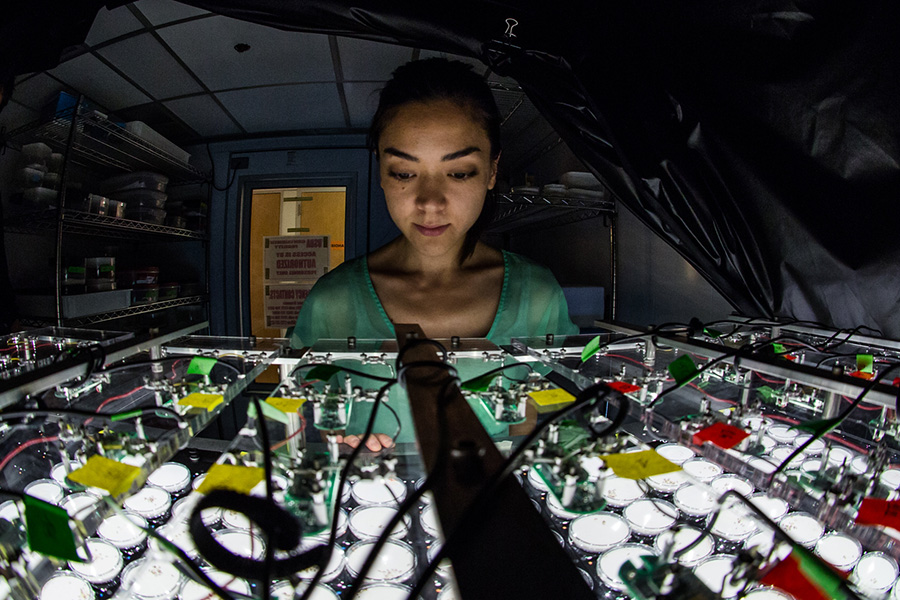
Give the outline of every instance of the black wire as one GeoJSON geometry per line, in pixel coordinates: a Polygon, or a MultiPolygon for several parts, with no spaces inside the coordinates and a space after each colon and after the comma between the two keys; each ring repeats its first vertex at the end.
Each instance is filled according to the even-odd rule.
{"type": "MultiPolygon", "coordinates": [[[[496,373],[500,373],[506,370],[517,367],[526,367],[532,372],[534,371],[533,367],[528,363],[513,363],[492,369],[486,372],[462,382],[461,387],[463,387],[477,380],[487,377],[496,373]]],[[[517,383],[526,383],[526,381],[514,379],[507,376],[508,379],[517,383]]]]}
{"type": "Polygon", "coordinates": [[[402,423],[398,414],[394,408],[390,406],[390,404],[384,401],[381,405],[385,408],[392,414],[397,423],[397,429],[395,433],[392,438],[396,442],[402,430],[402,423]]]}
{"type": "Polygon", "coordinates": [[[420,338],[407,341],[403,347],[399,351],[395,360],[395,366],[398,371],[404,354],[410,350],[419,346],[426,345],[431,345],[441,351],[441,359],[446,362],[448,359],[448,352],[445,346],[438,341],[428,338],[420,338]]]}
{"type": "Polygon", "coordinates": [[[384,383],[390,383],[395,381],[395,379],[381,376],[374,375],[343,366],[326,363],[305,363],[296,367],[291,373],[292,376],[301,370],[321,366],[328,366],[350,374],[355,375],[384,383]]]}
{"type": "MultiPolygon", "coordinates": [[[[270,441],[266,419],[262,411],[261,404],[259,397],[254,395],[250,398],[256,410],[257,426],[261,439],[264,468],[266,497],[269,503],[274,504],[272,480],[272,461],[270,441]]],[[[266,539],[266,544],[264,560],[264,577],[261,582],[262,586],[262,600],[271,600],[271,575],[274,556],[274,547],[271,539],[266,539]]]]}
{"type": "Polygon", "coordinates": [[[111,373],[131,369],[137,367],[155,364],[162,364],[179,360],[184,357],[168,357],[166,358],[137,361],[124,364],[105,367],[97,371],[100,373],[111,373]]]}
{"type": "Polygon", "coordinates": [[[220,598],[224,600],[235,600],[235,598],[231,593],[220,586],[213,580],[208,575],[184,550],[161,535],[158,531],[148,527],[141,527],[148,535],[159,541],[161,546],[178,557],[181,562],[190,570],[201,583],[209,588],[220,598]]]}
{"type": "MultiPolygon", "coordinates": [[[[209,158],[211,167],[210,184],[216,191],[228,191],[233,184],[238,170],[235,169],[232,174],[231,179],[224,188],[218,187],[215,183],[215,166],[209,144],[206,144],[206,148],[209,158]]],[[[226,180],[228,179],[227,170],[226,172],[226,180]]],[[[228,170],[231,170],[229,165],[228,170]]]]}

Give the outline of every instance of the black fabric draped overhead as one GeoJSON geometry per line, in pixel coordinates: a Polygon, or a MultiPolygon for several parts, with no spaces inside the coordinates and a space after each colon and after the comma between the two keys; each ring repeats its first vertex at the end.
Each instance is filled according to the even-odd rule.
{"type": "MultiPolygon", "coordinates": [[[[623,3],[459,1],[453,3],[307,0],[301,1],[187,0],[188,4],[230,16],[283,29],[353,36],[479,57],[497,72],[514,77],[571,148],[638,217],[680,253],[740,311],[751,316],[777,316],[816,321],[842,328],[872,326],[893,337],[900,337],[900,240],[897,234],[900,175],[900,7],[892,0],[841,2],[837,0],[701,0],[688,3],[631,0],[623,3]],[[515,19],[514,37],[505,37],[509,19],[515,19]]],[[[79,10],[95,12],[99,4],[84,3],[79,10]]]]}

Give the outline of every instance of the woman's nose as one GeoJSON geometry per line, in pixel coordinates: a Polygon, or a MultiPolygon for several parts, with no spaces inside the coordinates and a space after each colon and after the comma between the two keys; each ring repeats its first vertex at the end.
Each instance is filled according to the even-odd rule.
{"type": "Polygon", "coordinates": [[[422,210],[442,210],[446,204],[445,186],[442,178],[429,176],[425,176],[419,178],[419,185],[417,190],[416,201],[417,206],[422,210]]]}

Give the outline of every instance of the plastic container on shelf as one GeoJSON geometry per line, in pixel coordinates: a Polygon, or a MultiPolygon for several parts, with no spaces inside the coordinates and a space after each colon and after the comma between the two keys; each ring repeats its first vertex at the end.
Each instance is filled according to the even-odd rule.
{"type": "Polygon", "coordinates": [[[119,274],[117,280],[120,286],[130,288],[139,285],[155,285],[159,283],[159,273],[160,271],[158,267],[142,267],[142,268],[122,270],[119,274]]]}
{"type": "Polygon", "coordinates": [[[64,156],[62,153],[52,152],[49,157],[47,161],[47,168],[49,172],[58,173],[61,171],[64,161],[64,156]]]}
{"type": "Polygon", "coordinates": [[[32,166],[27,166],[22,168],[19,173],[19,182],[23,188],[38,187],[42,186],[46,173],[44,169],[36,165],[32,166]]]}
{"type": "Polygon", "coordinates": [[[107,215],[111,217],[120,218],[124,218],[127,205],[125,202],[117,200],[109,200],[108,207],[107,215]]]}
{"type": "Polygon", "coordinates": [[[179,291],[180,287],[178,283],[173,284],[171,283],[167,283],[159,286],[158,300],[171,300],[176,299],[179,295],[179,291]]]}
{"type": "Polygon", "coordinates": [[[164,208],[167,198],[167,194],[158,190],[146,189],[132,189],[109,192],[109,196],[117,200],[125,202],[131,207],[153,208],[160,209],[164,208]]]}
{"type": "Polygon", "coordinates": [[[159,285],[136,285],[132,290],[132,305],[138,305],[156,302],[159,300],[159,285]]]}
{"type": "Polygon", "coordinates": [[[176,216],[171,214],[167,214],[166,225],[174,228],[183,229],[187,229],[187,219],[182,216],[176,216]]]}
{"type": "Polygon", "coordinates": [[[130,205],[126,207],[125,216],[128,219],[156,225],[163,225],[165,221],[166,211],[161,209],[146,207],[135,207],[130,205]]]}
{"type": "Polygon", "coordinates": [[[63,269],[63,294],[68,295],[85,293],[86,289],[85,267],[81,266],[68,266],[63,269]]]}
{"type": "Polygon", "coordinates": [[[39,142],[27,144],[22,146],[22,160],[25,165],[39,165],[46,168],[48,160],[51,158],[52,150],[46,143],[39,142]]]}
{"type": "Polygon", "coordinates": [[[167,176],[157,173],[146,171],[138,171],[110,177],[99,184],[99,188],[105,191],[105,193],[122,192],[133,190],[148,190],[152,191],[165,192],[169,181],[167,176]]]}
{"type": "Polygon", "coordinates": [[[175,144],[151,128],[141,121],[133,121],[123,124],[126,130],[171,155],[180,161],[186,163],[189,161],[191,155],[175,144]]]}
{"type": "Polygon", "coordinates": [[[31,187],[24,190],[23,195],[25,202],[39,208],[44,208],[51,207],[57,199],[58,194],[57,190],[45,187],[31,187]]]}
{"type": "Polygon", "coordinates": [[[47,172],[43,177],[42,187],[45,187],[50,189],[57,190],[59,186],[59,174],[52,172],[47,172]]]}

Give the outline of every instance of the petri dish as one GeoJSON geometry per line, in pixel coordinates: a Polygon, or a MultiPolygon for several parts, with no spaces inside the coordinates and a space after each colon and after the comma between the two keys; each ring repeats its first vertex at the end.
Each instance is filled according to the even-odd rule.
{"type": "Polygon", "coordinates": [[[803,461],[800,465],[800,469],[802,472],[811,476],[817,476],[823,469],[822,460],[819,458],[811,458],[803,461]]]}
{"type": "MultiPolygon", "coordinates": [[[[67,489],[69,490],[84,489],[81,485],[70,482],[66,479],[68,474],[64,463],[56,463],[51,469],[51,478],[67,489]]],[[[74,471],[81,466],[79,463],[70,463],[70,469],[74,471]]]]}
{"type": "Polygon", "coordinates": [[[866,552],[860,559],[854,568],[850,576],[850,581],[866,594],[877,595],[884,594],[891,588],[898,576],[898,566],[896,560],[881,552],[866,552]]]}
{"type": "MultiPolygon", "coordinates": [[[[227,591],[247,596],[251,595],[251,589],[249,583],[243,579],[225,572],[210,568],[204,568],[203,570],[206,575],[218,585],[227,591]]],[[[218,598],[210,588],[196,581],[187,579],[183,583],[179,593],[180,600],[214,600],[218,598]]]]}
{"type": "MultiPolygon", "coordinates": [[[[855,453],[841,446],[835,445],[831,445],[827,452],[827,461],[829,465],[838,466],[846,463],[849,467],[856,455],[855,453]]],[[[824,451],[823,456],[826,454],[824,451]]]]}
{"type": "Polygon", "coordinates": [[[725,540],[732,542],[742,542],[757,531],[757,524],[755,520],[747,509],[733,502],[726,505],[719,511],[711,529],[713,534],[725,540]]]}
{"type": "Polygon", "coordinates": [[[14,523],[21,520],[22,516],[18,505],[15,500],[8,500],[0,503],[0,518],[8,521],[14,523]]]}
{"type": "Polygon", "coordinates": [[[625,542],[631,537],[631,531],[628,524],[624,518],[609,512],[600,512],[592,514],[583,515],[570,522],[568,534],[570,543],[581,550],[591,553],[601,553],[625,542]]]}
{"type": "MultiPolygon", "coordinates": [[[[777,465],[781,465],[792,453],[796,451],[796,447],[792,445],[778,445],[769,452],[770,459],[777,465]]],[[[800,454],[791,461],[791,463],[785,467],[797,468],[804,460],[804,454],[800,454]]]]}
{"type": "MultiPolygon", "coordinates": [[[[182,498],[173,504],[170,522],[181,522],[188,523],[194,508],[201,498],[199,494],[193,494],[182,498]]],[[[217,507],[204,509],[201,513],[202,522],[208,527],[213,527],[219,524],[221,521],[223,509],[217,507]]]]}
{"type": "Polygon", "coordinates": [[[160,488],[150,486],[146,486],[133,495],[126,499],[123,504],[123,508],[138,514],[147,519],[151,526],[157,526],[163,524],[171,506],[171,498],[168,492],[160,488]]]}
{"type": "Polygon", "coordinates": [[[712,591],[720,595],[725,599],[735,598],[742,589],[743,585],[738,585],[731,581],[730,577],[734,569],[734,563],[735,557],[730,555],[716,555],[703,560],[694,569],[694,574],[712,591]]]}
{"type": "MultiPolygon", "coordinates": [[[[398,584],[386,583],[378,583],[374,584],[368,584],[362,587],[356,597],[357,600],[406,600],[411,590],[409,587],[398,584]]],[[[437,596],[435,600],[454,600],[460,597],[453,586],[445,586],[437,596]]]]}
{"type": "MultiPolygon", "coordinates": [[[[337,527],[335,540],[338,540],[346,534],[348,527],[348,516],[345,510],[341,509],[338,513],[338,527],[337,527]]],[[[312,539],[327,542],[330,536],[331,531],[330,524],[329,526],[315,534],[310,536],[312,539]]]]}
{"type": "Polygon", "coordinates": [[[671,462],[680,465],[696,456],[695,452],[691,449],[680,444],[674,443],[667,443],[659,445],[655,449],[655,451],[671,462]]]}
{"type": "MultiPolygon", "coordinates": [[[[397,582],[409,579],[414,574],[416,563],[415,554],[412,548],[407,544],[390,540],[385,543],[366,576],[366,581],[397,582]]],[[[351,576],[355,578],[359,576],[359,572],[372,549],[374,542],[360,542],[350,547],[346,553],[346,563],[347,569],[351,576]]]]}
{"type": "Polygon", "coordinates": [[[123,570],[124,562],[122,554],[114,545],[101,539],[89,538],[84,542],[93,558],[89,561],[83,562],[69,561],[68,566],[73,571],[95,586],[102,587],[106,586],[115,580],[123,570]]]}
{"type": "Polygon", "coordinates": [[[545,481],[540,475],[536,469],[532,467],[528,472],[527,479],[530,485],[536,490],[542,492],[549,492],[549,488],[545,481]]]}
{"type": "Polygon", "coordinates": [[[65,496],[66,492],[64,487],[52,479],[46,478],[36,480],[26,485],[24,489],[24,493],[57,506],[65,496]]]}
{"type": "Polygon", "coordinates": [[[657,535],[673,526],[678,516],[678,509],[672,504],[666,501],[653,499],[641,499],[626,507],[623,513],[631,530],[638,535],[649,536],[657,535]]]}
{"type": "Polygon", "coordinates": [[[815,554],[824,560],[842,571],[851,571],[863,555],[863,550],[859,541],[851,536],[836,531],[822,536],[817,542],[814,549],[815,554]]]}
{"type": "MultiPolygon", "coordinates": [[[[452,562],[447,558],[443,558],[438,564],[435,570],[435,572],[440,578],[445,580],[452,577],[452,562]]],[[[426,553],[429,563],[435,558],[441,547],[437,542],[429,546],[426,553]]],[[[553,530],[551,531],[558,536],[558,541],[561,546],[565,547],[565,542],[561,538],[557,531],[553,530]]]]}
{"type": "Polygon", "coordinates": [[[70,571],[59,570],[45,582],[41,589],[39,600],[94,600],[95,596],[95,592],[91,586],[84,578],[70,571]]]}
{"type": "Polygon", "coordinates": [[[440,528],[440,524],[438,520],[436,511],[432,505],[427,505],[422,511],[420,515],[420,522],[425,533],[429,536],[433,538],[443,539],[442,532],[440,528]]]}
{"type": "Polygon", "coordinates": [[[253,526],[252,521],[243,513],[228,509],[222,509],[221,519],[223,527],[233,529],[250,530],[253,526]]]}
{"type": "MultiPolygon", "coordinates": [[[[390,521],[397,513],[397,509],[389,506],[380,505],[358,506],[349,514],[349,529],[360,540],[376,539],[381,536],[390,521]]],[[[392,539],[402,539],[408,535],[410,522],[409,516],[404,516],[389,534],[392,539]]]]}
{"type": "Polygon", "coordinates": [[[206,477],[206,473],[202,473],[193,479],[191,483],[192,490],[197,490],[202,484],[206,477]]]}
{"type": "Polygon", "coordinates": [[[80,520],[84,520],[88,516],[97,508],[100,498],[96,495],[84,492],[76,492],[64,498],[59,505],[67,512],[69,516],[80,520]]]}
{"type": "MultiPolygon", "coordinates": [[[[344,552],[338,545],[333,545],[332,552],[327,565],[326,565],[320,581],[326,583],[332,581],[342,573],[344,566],[344,561],[345,557],[344,552]]],[[[313,579],[318,569],[317,567],[310,567],[297,573],[300,579],[309,580],[313,579]]]]}
{"type": "Polygon", "coordinates": [[[147,534],[144,530],[147,526],[146,520],[138,514],[126,512],[110,516],[103,520],[96,531],[98,537],[112,544],[121,551],[125,560],[129,560],[142,551],[147,539],[147,534]]]}
{"type": "Polygon", "coordinates": [[[891,468],[883,470],[879,477],[879,482],[883,485],[891,490],[896,490],[900,489],[900,468],[891,468]]]}
{"type": "Polygon", "coordinates": [[[653,476],[645,478],[646,483],[655,491],[662,494],[669,494],[673,493],[682,486],[690,483],[684,471],[676,471],[672,472],[653,476]]]}
{"type": "Polygon", "coordinates": [[[583,515],[585,513],[579,513],[570,511],[563,507],[562,505],[552,493],[548,493],[546,500],[547,507],[553,515],[562,520],[568,520],[575,519],[583,515]]]}
{"type": "Polygon", "coordinates": [[[724,494],[726,491],[733,490],[743,496],[749,496],[753,491],[753,485],[747,480],[735,474],[726,473],[717,477],[710,482],[710,486],[720,495],[724,494]]]}
{"type": "Polygon", "coordinates": [[[156,487],[160,488],[175,496],[183,495],[189,488],[191,483],[191,473],[190,469],[181,463],[173,462],[167,462],[162,465],[151,473],[148,477],[147,484],[156,487]]]}
{"type": "Polygon", "coordinates": [[[788,513],[790,507],[786,501],[780,498],[769,496],[763,492],[759,492],[750,496],[750,501],[768,517],[774,521],[778,521],[788,513]]]}
{"type": "Polygon", "coordinates": [[[714,553],[715,547],[715,541],[710,535],[704,534],[698,529],[688,526],[684,526],[675,531],[669,530],[662,533],[656,538],[654,545],[656,552],[661,556],[666,547],[674,542],[673,554],[693,543],[699,536],[704,535],[702,539],[691,549],[680,555],[677,559],[680,564],[692,568],[714,553]]]}
{"type": "MultiPolygon", "coordinates": [[[[744,543],[745,549],[756,548],[759,553],[766,557],[772,551],[775,544],[775,536],[772,530],[767,529],[758,532],[750,536],[744,543]]],[[[791,553],[791,547],[788,543],[783,543],[776,548],[774,558],[781,561],[791,553]]]]}
{"type": "Polygon", "coordinates": [[[142,558],[131,563],[123,570],[121,587],[129,590],[133,596],[141,600],[173,600],[180,590],[183,578],[179,571],[171,562],[146,558],[142,558]]]}
{"type": "MultiPolygon", "coordinates": [[[[809,456],[820,455],[824,452],[826,445],[822,439],[817,439],[804,449],[803,454],[809,456]]],[[[812,435],[808,433],[799,432],[797,436],[792,442],[793,446],[798,447],[804,444],[812,435]]]]}
{"type": "Polygon", "coordinates": [[[752,417],[746,417],[740,422],[744,427],[749,429],[754,432],[761,429],[765,430],[774,423],[772,420],[761,416],[754,416],[752,417]]]}
{"type": "Polygon", "coordinates": [[[864,474],[868,469],[868,458],[864,455],[859,454],[855,456],[851,461],[850,466],[851,471],[857,474],[864,474]]]}
{"type": "Polygon", "coordinates": [[[223,529],[212,532],[212,536],[221,546],[228,550],[233,554],[257,560],[262,560],[265,555],[265,545],[261,537],[247,530],[233,529],[223,529]]]}
{"type": "Polygon", "coordinates": [[[627,479],[616,476],[609,476],[603,480],[603,487],[602,496],[611,507],[622,508],[643,497],[644,492],[635,480],[627,479]]]}
{"type": "Polygon", "coordinates": [[[682,467],[688,475],[704,483],[708,483],[723,473],[723,468],[708,459],[702,458],[693,458],[683,463],[682,467]]]}
{"type": "MultiPolygon", "coordinates": [[[[191,558],[196,558],[200,555],[194,543],[193,538],[185,523],[169,523],[158,529],[160,535],[180,548],[191,558]]],[[[150,538],[149,543],[150,547],[158,551],[166,552],[167,551],[156,539],[150,538]]]]}
{"type": "Polygon", "coordinates": [[[807,548],[813,548],[824,534],[824,527],[819,521],[809,514],[802,512],[794,512],[786,515],[779,522],[779,527],[795,541],[807,548]]]}
{"type": "Polygon", "coordinates": [[[642,544],[629,543],[607,550],[597,558],[597,575],[606,587],[619,592],[625,591],[626,587],[619,575],[620,568],[627,562],[631,561],[641,564],[641,556],[656,556],[654,549],[642,544]]]}
{"type": "Polygon", "coordinates": [[[796,429],[791,429],[789,425],[781,424],[772,424],[766,430],[766,435],[780,444],[792,444],[798,433],[796,429]]]}
{"type": "Polygon", "coordinates": [[[354,483],[351,488],[351,496],[359,505],[389,505],[398,504],[404,501],[407,493],[406,485],[403,481],[392,478],[378,480],[362,479],[354,483]]]}
{"type": "Polygon", "coordinates": [[[774,472],[777,467],[773,462],[762,457],[750,457],[746,462],[748,464],[765,473],[770,473],[774,472]]]}
{"type": "MultiPolygon", "coordinates": [[[[278,474],[272,474],[272,480],[273,500],[278,503],[284,503],[286,493],[290,484],[288,479],[278,474]]],[[[250,494],[255,496],[264,497],[266,496],[266,485],[264,479],[251,489],[250,494]]]]}
{"type": "Polygon", "coordinates": [[[716,496],[705,487],[697,484],[691,484],[679,488],[675,493],[673,499],[675,506],[683,513],[691,517],[706,517],[714,511],[718,503],[716,496]]]}
{"type": "Polygon", "coordinates": [[[742,595],[744,600],[794,600],[793,596],[775,588],[762,586],[742,595]]]}

